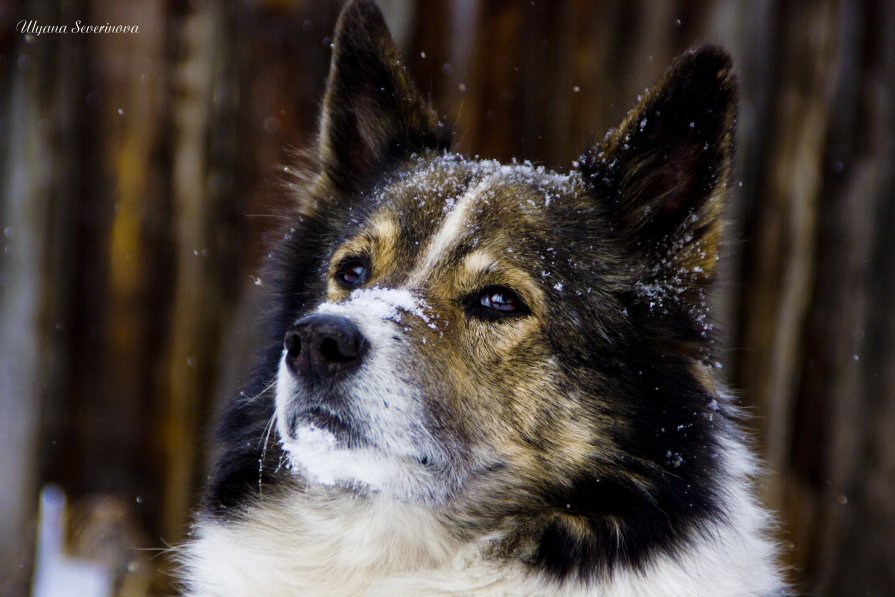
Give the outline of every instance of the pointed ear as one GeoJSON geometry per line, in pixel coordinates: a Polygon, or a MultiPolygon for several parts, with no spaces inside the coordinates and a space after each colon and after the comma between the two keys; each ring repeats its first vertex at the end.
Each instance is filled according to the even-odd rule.
{"type": "Polygon", "coordinates": [[[736,84],[729,55],[720,47],[704,46],[690,50],[676,59],[659,84],[644,97],[602,144],[586,152],[580,160],[580,168],[598,199],[605,201],[614,225],[631,250],[646,257],[649,271],[658,276],[686,272],[694,282],[710,281],[716,268],[723,196],[730,172],[736,107],[736,84]]]}
{"type": "Polygon", "coordinates": [[[319,157],[324,171],[337,186],[346,191],[356,191],[391,161],[428,149],[448,148],[450,135],[439,122],[435,113],[412,84],[380,12],[374,3],[368,0],[353,0],[344,7],[338,20],[333,46],[333,53],[324,101],[319,148],[319,157]]]}

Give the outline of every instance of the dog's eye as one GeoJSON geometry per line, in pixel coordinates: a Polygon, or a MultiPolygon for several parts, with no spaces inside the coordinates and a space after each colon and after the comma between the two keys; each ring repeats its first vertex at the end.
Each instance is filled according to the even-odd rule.
{"type": "Polygon", "coordinates": [[[369,266],[365,259],[354,258],[350,258],[343,261],[339,266],[336,272],[336,278],[340,284],[346,287],[355,287],[363,284],[369,279],[369,266]]]}
{"type": "Polygon", "coordinates": [[[466,309],[469,314],[484,319],[496,319],[528,314],[529,310],[517,293],[508,288],[500,286],[493,286],[473,294],[465,300],[466,309]]]}
{"type": "Polygon", "coordinates": [[[515,296],[510,293],[503,290],[497,290],[484,294],[480,298],[480,305],[503,312],[515,312],[518,308],[518,302],[515,296]]]}

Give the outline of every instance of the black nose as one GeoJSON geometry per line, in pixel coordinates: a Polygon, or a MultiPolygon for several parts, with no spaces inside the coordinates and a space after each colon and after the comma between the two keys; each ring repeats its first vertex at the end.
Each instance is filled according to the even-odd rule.
{"type": "Polygon", "coordinates": [[[321,314],[312,314],[302,318],[285,334],[284,345],[286,352],[286,364],[294,374],[309,381],[330,381],[353,371],[359,367],[368,348],[369,343],[355,324],[345,317],[321,314]]]}

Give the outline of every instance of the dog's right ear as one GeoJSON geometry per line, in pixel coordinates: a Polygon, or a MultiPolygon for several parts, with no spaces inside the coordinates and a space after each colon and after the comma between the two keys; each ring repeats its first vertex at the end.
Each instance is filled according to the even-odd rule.
{"type": "Polygon", "coordinates": [[[343,9],[338,20],[333,45],[333,53],[324,101],[319,146],[319,157],[324,174],[342,191],[355,192],[361,189],[393,161],[429,149],[448,148],[450,134],[438,121],[436,114],[412,84],[378,7],[371,0],[351,0],[343,9]]]}

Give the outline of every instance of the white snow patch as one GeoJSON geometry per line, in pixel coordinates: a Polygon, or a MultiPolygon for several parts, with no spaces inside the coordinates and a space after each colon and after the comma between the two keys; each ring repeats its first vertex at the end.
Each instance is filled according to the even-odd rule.
{"type": "Polygon", "coordinates": [[[319,484],[331,486],[340,481],[354,483],[358,482],[376,489],[382,489],[390,477],[384,464],[387,459],[383,454],[363,449],[351,449],[340,447],[335,436],[331,433],[312,424],[298,426],[295,431],[295,438],[281,442],[289,455],[290,468],[300,470],[310,480],[319,484]]]}
{"type": "MultiPolygon", "coordinates": [[[[400,322],[400,312],[405,312],[417,317],[434,329],[434,325],[425,311],[429,308],[424,300],[415,296],[409,291],[405,289],[382,288],[377,286],[372,288],[355,290],[349,296],[348,303],[364,310],[365,314],[383,320],[400,322]]],[[[343,314],[344,308],[343,304],[323,303],[317,309],[318,313],[343,314]]]]}
{"type": "Polygon", "coordinates": [[[424,473],[418,462],[407,456],[391,454],[375,447],[349,447],[341,445],[333,434],[312,424],[302,424],[295,429],[294,437],[280,441],[288,456],[289,468],[312,483],[327,486],[341,485],[355,487],[365,487],[375,491],[409,498],[413,493],[413,488],[422,486],[420,475],[424,473]]]}

